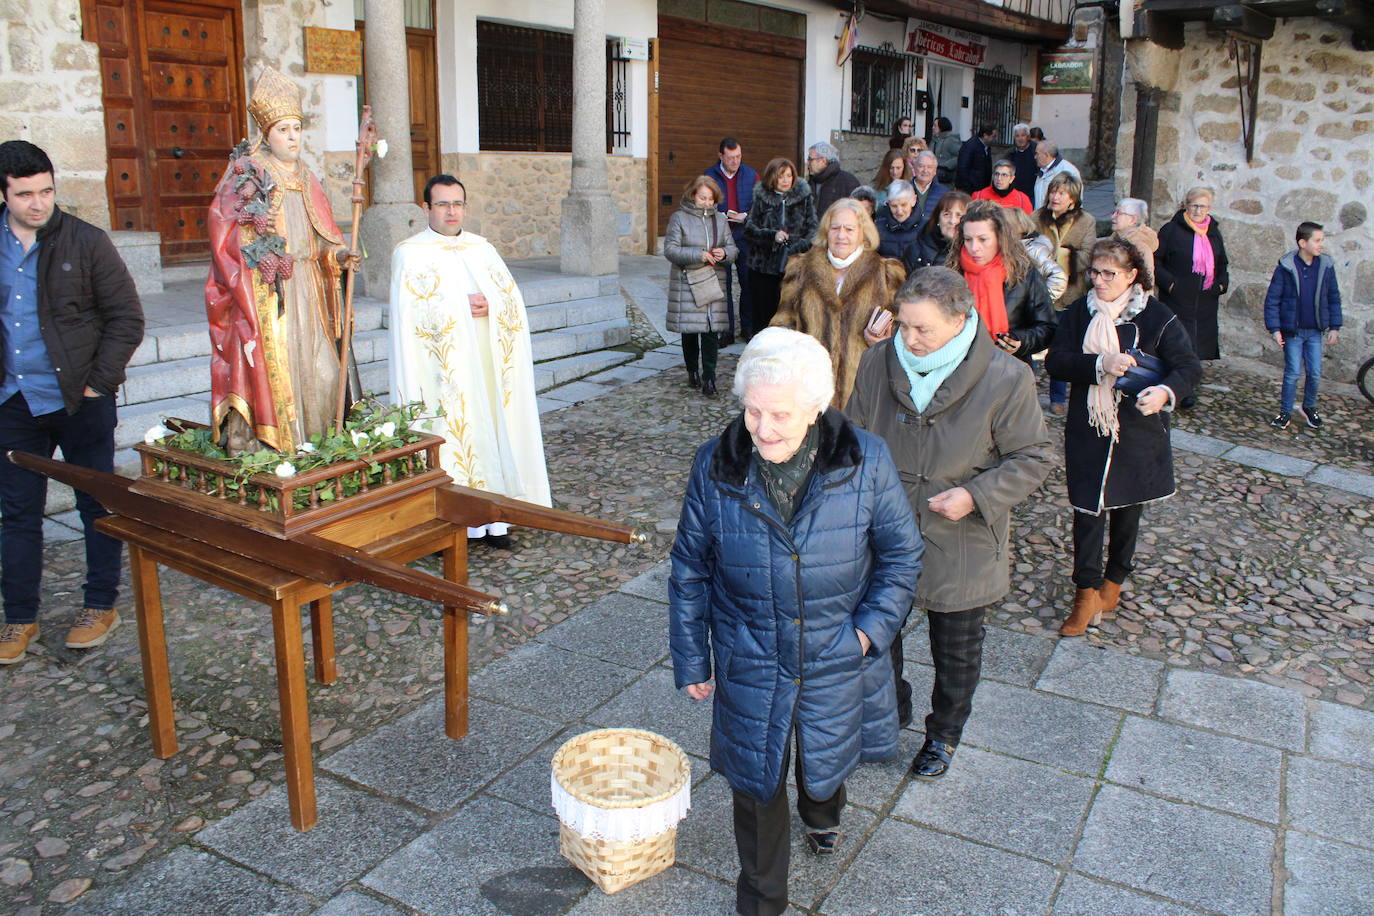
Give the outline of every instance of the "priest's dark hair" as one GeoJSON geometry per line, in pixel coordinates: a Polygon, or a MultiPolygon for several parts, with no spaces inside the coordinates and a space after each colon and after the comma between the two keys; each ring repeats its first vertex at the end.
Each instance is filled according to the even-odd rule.
{"type": "Polygon", "coordinates": [[[467,195],[466,189],[462,182],[454,176],[446,173],[432,176],[427,182],[424,188],[423,195],[423,200],[426,205],[431,205],[431,190],[435,185],[452,186],[456,186],[463,189],[464,196],[465,200],[467,195]]]}

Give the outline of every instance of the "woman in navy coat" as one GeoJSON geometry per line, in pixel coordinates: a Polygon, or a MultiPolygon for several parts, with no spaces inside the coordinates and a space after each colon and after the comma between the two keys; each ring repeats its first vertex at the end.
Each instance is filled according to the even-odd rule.
{"type": "Polygon", "coordinates": [[[911,607],[923,547],[889,451],[880,438],[856,428],[830,405],[834,386],[830,357],[815,338],[781,327],[758,333],[740,358],[733,387],[745,410],[720,435],[697,450],[672,553],[670,636],[676,684],[699,701],[715,695],[710,762],[734,790],[734,825],[741,866],[736,902],[740,914],[779,914],[786,909],[790,839],[785,778],[790,757],[795,760],[799,810],[813,854],[832,855],[838,841],[845,780],[861,760],[888,758],[897,752],[898,729],[891,666],[885,654],[911,607]]]}

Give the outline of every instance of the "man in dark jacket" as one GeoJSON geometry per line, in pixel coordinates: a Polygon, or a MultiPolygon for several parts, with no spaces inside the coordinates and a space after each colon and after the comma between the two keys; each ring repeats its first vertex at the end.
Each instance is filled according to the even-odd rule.
{"type": "Polygon", "coordinates": [[[1030,138],[1028,125],[1021,123],[1013,127],[1013,146],[1005,157],[1012,162],[1015,172],[1013,187],[1023,193],[1035,204],[1035,188],[1040,166],[1036,160],[1037,143],[1030,138]]]}
{"type": "MultiPolygon", "coordinates": [[[[734,306],[730,308],[728,332],[720,342],[724,346],[729,346],[737,328],[746,340],[758,329],[750,327],[751,299],[748,277],[748,242],[743,233],[744,224],[752,204],[754,188],[758,178],[756,170],[742,162],[742,148],[738,140],[727,136],[720,141],[717,162],[703,172],[721,186],[722,198],[716,209],[726,215],[739,255],[735,262],[740,288],[737,318],[734,306]]],[[[733,304],[731,272],[726,268],[726,297],[733,304]]]]}
{"type": "MultiPolygon", "coordinates": [[[[56,208],[53,165],[43,150],[25,140],[0,143],[0,178],[5,202],[0,211],[0,315],[5,341],[0,376],[0,506],[4,523],[0,535],[0,592],[4,600],[5,624],[0,630],[0,665],[21,661],[31,640],[37,636],[46,477],[14,466],[4,455],[13,449],[49,457],[60,447],[67,463],[113,472],[115,400],[127,364],[143,337],[143,314],[133,281],[106,233],[56,208]]],[[[93,528],[96,520],[107,513],[95,500],[78,491],[77,502],[85,533],[87,571],[83,608],[64,641],[68,648],[88,648],[102,644],[120,620],[114,606],[120,573],[121,544],[93,528]]]]}
{"type": "Polygon", "coordinates": [[[1333,259],[1323,253],[1325,239],[1323,225],[1305,220],[1296,229],[1296,248],[1279,259],[1265,297],[1264,316],[1266,329],[1283,349],[1285,364],[1281,389],[1281,410],[1270,422],[1274,428],[1285,429],[1291,419],[1299,374],[1305,374],[1303,411],[1308,427],[1316,429],[1324,425],[1316,408],[1321,372],[1323,344],[1334,345],[1343,322],[1340,293],[1333,259]]]}
{"type": "Polygon", "coordinates": [[[956,188],[972,194],[991,185],[992,169],[992,158],[989,144],[996,134],[996,128],[992,125],[986,124],[978,127],[975,134],[964,143],[959,154],[955,182],[956,188]]]}
{"type": "Polygon", "coordinates": [[[837,200],[848,197],[861,183],[854,175],[840,168],[840,161],[837,149],[829,143],[821,142],[811,146],[808,151],[807,165],[818,218],[823,218],[827,208],[837,200]]]}

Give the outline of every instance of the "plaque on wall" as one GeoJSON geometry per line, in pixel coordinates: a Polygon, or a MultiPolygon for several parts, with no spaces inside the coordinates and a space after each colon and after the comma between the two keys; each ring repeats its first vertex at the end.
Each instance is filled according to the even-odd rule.
{"type": "Polygon", "coordinates": [[[311,27],[304,27],[305,68],[307,72],[352,75],[362,75],[362,47],[361,34],[356,31],[311,27]]]}
{"type": "Polygon", "coordinates": [[[1076,94],[1090,94],[1093,90],[1094,64],[1097,52],[1093,50],[1080,51],[1040,52],[1037,70],[1035,91],[1039,93],[1076,94]]]}

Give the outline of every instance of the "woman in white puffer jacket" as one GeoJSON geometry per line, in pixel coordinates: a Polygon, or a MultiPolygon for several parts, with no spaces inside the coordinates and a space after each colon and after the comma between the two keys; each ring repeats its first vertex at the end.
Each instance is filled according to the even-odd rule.
{"type": "Polygon", "coordinates": [[[1034,265],[1044,279],[1056,309],[1063,307],[1059,301],[1066,291],[1068,283],[1067,275],[1054,256],[1054,245],[1051,240],[1041,233],[1035,221],[1022,210],[1016,207],[1005,207],[1004,214],[1011,229],[1021,240],[1034,265]]]}

